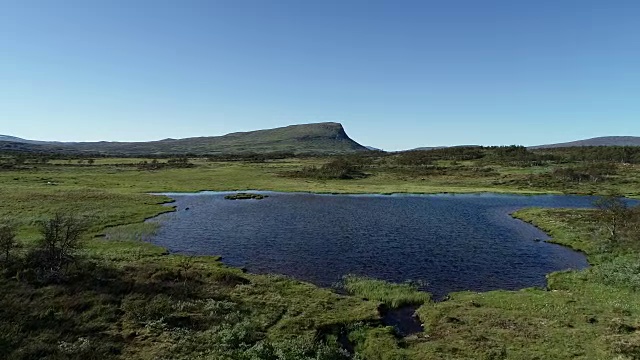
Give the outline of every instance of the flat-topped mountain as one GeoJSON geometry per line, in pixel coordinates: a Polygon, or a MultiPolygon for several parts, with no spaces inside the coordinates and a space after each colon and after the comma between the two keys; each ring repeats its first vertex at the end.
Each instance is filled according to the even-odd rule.
{"type": "Polygon", "coordinates": [[[233,133],[221,136],[199,137],[180,139],[166,139],[157,141],[141,142],[76,142],[72,143],[44,142],[31,141],[18,138],[0,135],[0,150],[5,150],[37,152],[76,153],[132,156],[139,155],[170,155],[191,154],[202,155],[285,152],[299,154],[342,154],[360,151],[367,151],[367,149],[350,138],[340,123],[326,122],[322,123],[295,125],[272,129],[233,133]]]}
{"type": "Polygon", "coordinates": [[[578,147],[595,146],[640,146],[640,137],[628,136],[608,136],[604,137],[599,137],[569,142],[535,146],[529,147],[533,149],[544,148],[578,147]]]}

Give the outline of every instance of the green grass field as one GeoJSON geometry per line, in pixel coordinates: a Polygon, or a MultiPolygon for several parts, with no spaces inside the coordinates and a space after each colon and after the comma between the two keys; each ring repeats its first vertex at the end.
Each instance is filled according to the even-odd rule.
{"type": "Polygon", "coordinates": [[[640,267],[640,255],[627,248],[602,248],[589,211],[529,209],[516,214],[550,233],[554,241],[586,252],[593,267],[583,271],[550,274],[549,289],[452,294],[447,301],[434,303],[410,286],[389,284],[371,279],[349,278],[345,286],[355,296],[346,296],[280,276],[248,274],[223,265],[217,258],[169,255],[162,249],[142,241],[156,229],[142,221],[172,208],[162,205],[171,199],[147,193],[210,190],[268,190],[336,193],[463,192],[554,193],[598,193],[617,192],[632,196],[640,195],[640,170],[635,166],[626,166],[605,183],[589,183],[547,188],[524,182],[530,175],[550,172],[551,167],[495,167],[490,175],[470,176],[469,170],[431,176],[409,175],[380,166],[365,169],[369,176],[354,180],[319,180],[286,175],[305,166],[320,166],[327,158],[273,160],[262,163],[193,161],[195,168],[138,170],[129,159],[99,159],[94,165],[60,162],[44,165],[28,165],[18,170],[0,171],[0,219],[8,217],[19,222],[20,253],[27,251],[39,237],[35,223],[59,210],[89,217],[93,225],[85,242],[84,260],[66,282],[44,285],[29,281],[29,274],[6,273],[0,280],[0,353],[11,359],[348,359],[640,359],[640,267]],[[403,339],[379,321],[378,305],[398,306],[407,303],[423,305],[417,310],[426,332],[403,339]],[[353,349],[349,354],[342,348],[346,340],[353,349]]]}

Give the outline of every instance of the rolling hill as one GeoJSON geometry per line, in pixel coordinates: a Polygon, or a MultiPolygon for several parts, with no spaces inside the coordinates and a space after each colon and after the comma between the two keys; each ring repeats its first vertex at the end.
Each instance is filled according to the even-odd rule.
{"type": "Polygon", "coordinates": [[[528,147],[531,149],[556,148],[567,147],[575,147],[598,146],[640,146],[640,137],[628,136],[607,136],[605,137],[599,137],[569,142],[543,145],[528,147]]]}
{"type": "Polygon", "coordinates": [[[12,142],[16,143],[33,144],[55,144],[55,142],[50,142],[33,140],[29,140],[13,136],[4,135],[0,135],[0,142],[12,142]]]}
{"type": "Polygon", "coordinates": [[[272,129],[233,133],[221,136],[187,138],[183,139],[168,139],[146,142],[77,142],[69,143],[32,141],[4,135],[0,135],[0,150],[32,152],[47,152],[71,154],[97,154],[114,156],[123,155],[129,156],[146,155],[175,155],[190,154],[203,155],[288,152],[298,154],[342,154],[368,150],[350,138],[340,123],[323,123],[296,125],[272,129]]]}

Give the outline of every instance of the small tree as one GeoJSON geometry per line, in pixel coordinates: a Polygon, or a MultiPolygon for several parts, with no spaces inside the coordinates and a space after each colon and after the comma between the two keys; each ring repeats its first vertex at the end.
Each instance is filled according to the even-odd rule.
{"type": "Polygon", "coordinates": [[[44,265],[54,271],[59,271],[62,267],[71,263],[75,260],[75,255],[81,244],[81,238],[88,228],[87,223],[83,220],[75,216],[58,213],[51,218],[39,223],[40,231],[42,237],[39,243],[38,250],[44,265]]]}
{"type": "Polygon", "coordinates": [[[89,165],[93,165],[95,162],[95,160],[91,158],[87,160],[87,162],[89,165]]]}
{"type": "Polygon", "coordinates": [[[0,251],[4,256],[5,263],[9,261],[11,251],[15,248],[17,244],[15,239],[16,235],[16,230],[17,226],[14,222],[5,220],[0,225],[0,251]]]}
{"type": "Polygon", "coordinates": [[[634,247],[636,250],[640,244],[640,204],[630,208],[627,212],[626,228],[624,230],[624,238],[628,241],[630,246],[634,247]]]}
{"type": "Polygon", "coordinates": [[[620,196],[610,195],[598,199],[594,204],[598,210],[598,219],[604,226],[607,229],[609,240],[618,242],[621,231],[626,227],[629,209],[627,205],[620,196]]]}

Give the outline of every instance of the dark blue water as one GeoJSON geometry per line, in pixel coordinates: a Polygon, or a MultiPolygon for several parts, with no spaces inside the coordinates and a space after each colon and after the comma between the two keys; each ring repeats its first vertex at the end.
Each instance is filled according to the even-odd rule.
{"type": "Polygon", "coordinates": [[[167,194],[176,201],[177,212],[164,214],[153,220],[163,223],[153,242],[173,252],[202,255],[221,255],[226,264],[247,268],[250,272],[284,274],[322,286],[332,286],[346,274],[359,274],[395,282],[412,280],[424,283],[423,289],[439,297],[453,291],[465,290],[484,291],[495,289],[517,289],[534,286],[545,286],[545,275],[553,271],[584,268],[588,265],[584,255],[564,247],[535,240],[548,238],[544,233],[532,226],[508,216],[512,211],[525,207],[591,207],[594,197],[560,195],[528,196],[488,194],[456,195],[320,195],[301,193],[265,193],[270,196],[263,200],[224,200],[225,193],[204,192],[196,194],[167,194]]]}

